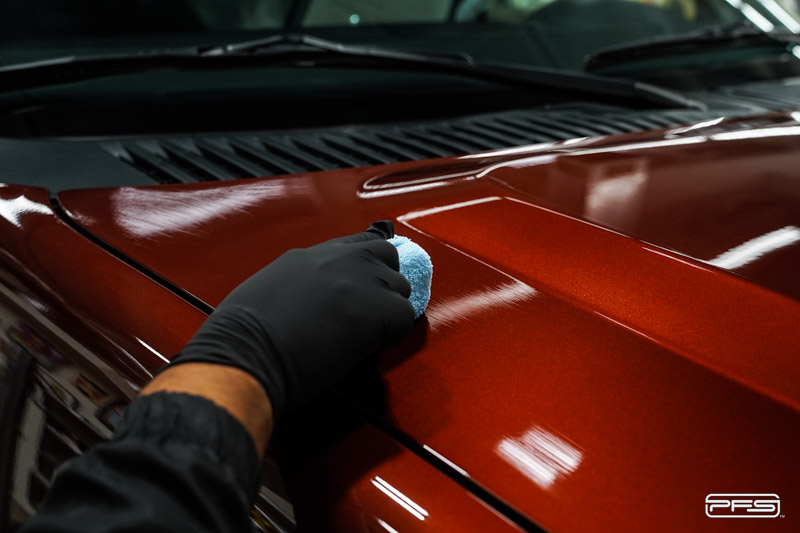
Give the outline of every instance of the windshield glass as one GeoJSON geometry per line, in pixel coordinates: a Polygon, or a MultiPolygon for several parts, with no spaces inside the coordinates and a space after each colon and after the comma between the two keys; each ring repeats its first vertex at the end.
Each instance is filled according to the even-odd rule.
{"type": "Polygon", "coordinates": [[[284,32],[302,32],[346,43],[366,43],[407,50],[467,53],[477,60],[582,70],[584,57],[598,50],[636,40],[672,35],[747,21],[764,30],[800,30],[800,26],[777,0],[299,0],[130,0],[111,2],[104,0],[5,0],[0,6],[0,63],[7,64],[66,55],[162,50],[186,45],[215,44],[263,37],[284,32]]]}

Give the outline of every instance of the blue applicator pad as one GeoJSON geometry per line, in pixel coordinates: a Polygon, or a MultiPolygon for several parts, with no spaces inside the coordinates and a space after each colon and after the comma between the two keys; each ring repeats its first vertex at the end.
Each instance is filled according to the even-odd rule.
{"type": "Polygon", "coordinates": [[[418,319],[424,312],[430,299],[430,295],[432,276],[432,263],[429,255],[423,248],[405,236],[395,236],[387,241],[397,248],[399,259],[400,273],[408,279],[412,288],[409,299],[415,309],[415,315],[418,319]]]}

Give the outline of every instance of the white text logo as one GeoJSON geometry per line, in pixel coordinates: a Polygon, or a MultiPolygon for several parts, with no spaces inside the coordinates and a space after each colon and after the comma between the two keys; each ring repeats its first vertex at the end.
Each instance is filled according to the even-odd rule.
{"type": "Polygon", "coordinates": [[[774,518],[780,516],[780,500],[778,494],[718,494],[707,494],[705,501],[705,512],[708,517],[715,518],[774,518]]]}

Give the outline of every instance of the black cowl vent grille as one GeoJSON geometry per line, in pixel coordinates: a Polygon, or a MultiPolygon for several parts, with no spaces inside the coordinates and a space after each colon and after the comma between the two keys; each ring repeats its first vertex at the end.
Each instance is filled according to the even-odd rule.
{"type": "Polygon", "coordinates": [[[405,125],[355,126],[325,130],[312,130],[138,139],[111,140],[100,143],[106,151],[145,174],[156,183],[186,183],[235,179],[349,168],[426,159],[584,137],[611,135],[645,130],[707,119],[710,113],[632,112],[626,109],[603,106],[583,106],[578,109],[528,110],[475,116],[458,119],[405,125]]]}
{"type": "Polygon", "coordinates": [[[800,108],[800,79],[749,84],[693,93],[689,97],[708,103],[708,111],[678,110],[634,110],[606,105],[582,104],[561,107],[518,110],[409,124],[388,124],[339,127],[329,129],[235,133],[197,136],[165,136],[154,138],[130,138],[101,141],[101,146],[120,160],[130,165],[156,183],[186,183],[302,173],[418,160],[578,138],[611,135],[656,129],[724,117],[740,116],[752,113],[800,108]]]}

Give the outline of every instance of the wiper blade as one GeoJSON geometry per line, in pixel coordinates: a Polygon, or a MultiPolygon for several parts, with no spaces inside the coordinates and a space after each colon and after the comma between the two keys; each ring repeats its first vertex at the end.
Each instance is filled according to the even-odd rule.
{"type": "Polygon", "coordinates": [[[259,55],[282,54],[304,47],[352,58],[378,60],[383,67],[387,62],[445,73],[459,75],[490,82],[525,88],[546,88],[560,89],[598,96],[607,96],[669,107],[679,107],[704,110],[708,107],[700,102],[692,100],[673,90],[637,81],[540,67],[502,64],[478,63],[468,54],[418,53],[374,46],[347,44],[328,40],[305,34],[283,34],[260,39],[228,44],[214,47],[201,52],[204,56],[211,57],[226,55],[255,54],[259,55]]]}
{"type": "Polygon", "coordinates": [[[469,54],[463,53],[457,54],[425,51],[418,53],[367,45],[348,44],[329,40],[305,34],[287,33],[263,38],[220,45],[198,50],[199,54],[206,57],[225,55],[260,54],[262,55],[279,54],[293,51],[316,50],[338,54],[389,59],[425,61],[429,59],[447,61],[464,64],[475,64],[474,60],[469,54]]]}
{"type": "Polygon", "coordinates": [[[584,60],[584,69],[588,72],[615,65],[674,55],[690,54],[703,51],[725,49],[763,44],[800,44],[800,35],[787,31],[765,31],[748,22],[738,22],[733,24],[717,26],[680,35],[670,35],[628,42],[618,46],[606,48],[589,55],[584,60]]]}
{"type": "Polygon", "coordinates": [[[24,89],[113,75],[160,70],[205,70],[261,67],[266,66],[327,66],[425,71],[463,76],[473,79],[520,88],[540,90],[544,88],[645,103],[661,106],[706,109],[705,105],[671,90],[632,80],[545,68],[498,64],[478,64],[469,55],[437,54],[424,54],[370,46],[343,44],[306,35],[283,35],[254,41],[207,47],[200,47],[146,54],[65,57],[0,67],[0,91],[24,89]]]}

